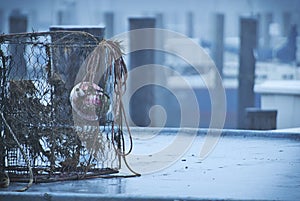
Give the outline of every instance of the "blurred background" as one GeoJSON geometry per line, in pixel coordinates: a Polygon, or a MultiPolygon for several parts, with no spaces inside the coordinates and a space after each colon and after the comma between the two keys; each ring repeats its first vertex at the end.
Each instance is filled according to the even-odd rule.
{"type": "MultiPolygon", "coordinates": [[[[110,38],[134,28],[153,27],[167,29],[181,33],[189,37],[203,48],[213,59],[222,78],[226,93],[227,109],[225,128],[266,129],[300,127],[300,95],[300,52],[299,48],[300,40],[298,36],[300,24],[300,0],[294,0],[155,0],[84,0],[0,0],[0,33],[16,33],[11,23],[14,18],[20,19],[23,24],[23,32],[32,32],[49,31],[49,26],[58,25],[64,27],[77,25],[86,26],[98,26],[105,27],[105,38],[110,38]],[[146,21],[135,21],[130,19],[140,19],[146,21]],[[153,23],[147,24],[149,19],[153,23]],[[243,80],[249,80],[248,82],[244,83],[243,80]]],[[[163,126],[172,127],[185,126],[180,124],[180,104],[173,95],[175,91],[184,95],[186,90],[176,84],[176,77],[169,74],[166,80],[166,88],[156,89],[158,95],[153,96],[154,101],[142,100],[143,104],[138,101],[132,101],[133,107],[131,112],[133,123],[138,126],[163,126]],[[144,114],[146,120],[137,123],[134,119],[143,119],[138,114],[135,118],[135,107],[139,112],[150,109],[155,104],[162,105],[167,115],[167,120],[161,119],[160,111],[155,115],[156,119],[149,123],[148,114],[144,114]],[[139,106],[148,103],[148,106],[139,106]]],[[[181,59],[165,53],[156,53],[151,62],[167,66],[178,72],[182,77],[186,77],[193,88],[198,99],[200,114],[200,119],[199,127],[209,127],[211,115],[211,102],[208,89],[201,83],[193,81],[193,77],[198,75],[193,68],[181,59]]],[[[193,108],[184,108],[193,112],[193,108]]]]}
{"type": "Polygon", "coordinates": [[[272,43],[278,37],[287,36],[291,24],[299,24],[300,14],[299,10],[300,4],[299,0],[288,0],[284,1],[276,0],[191,0],[184,1],[180,0],[155,0],[151,1],[139,0],[88,0],[84,1],[76,0],[45,0],[41,1],[35,0],[0,0],[0,26],[1,32],[8,33],[9,31],[8,19],[12,12],[17,9],[28,17],[28,31],[34,30],[39,31],[48,30],[50,25],[105,25],[105,16],[110,12],[114,14],[114,21],[112,34],[117,34],[128,30],[128,18],[145,16],[150,17],[160,17],[160,26],[164,28],[176,31],[187,35],[191,37],[206,39],[209,37],[211,30],[211,15],[216,12],[224,13],[225,17],[225,38],[238,37],[239,33],[239,17],[242,15],[258,15],[263,17],[269,14],[269,33],[272,37],[272,43]],[[191,23],[193,28],[191,29],[191,23]]]}

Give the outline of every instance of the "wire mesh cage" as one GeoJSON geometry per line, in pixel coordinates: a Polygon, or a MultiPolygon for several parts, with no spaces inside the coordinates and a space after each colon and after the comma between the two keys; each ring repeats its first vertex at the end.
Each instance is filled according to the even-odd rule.
{"type": "MultiPolygon", "coordinates": [[[[2,119],[1,118],[0,162],[1,171],[8,171],[11,181],[23,181],[28,180],[28,168],[26,162],[27,157],[33,172],[35,182],[45,182],[93,177],[118,172],[121,164],[120,150],[124,149],[121,137],[122,127],[118,116],[114,105],[117,101],[115,93],[116,83],[116,72],[114,65],[103,69],[101,54],[90,54],[101,50],[106,55],[107,50],[99,48],[100,39],[84,32],[52,32],[0,35],[0,80],[1,84],[0,95],[2,119]],[[15,140],[15,136],[20,143],[24,152],[23,154],[15,140]],[[88,67],[95,64],[95,57],[97,57],[97,68],[88,67]],[[88,93],[88,96],[80,96],[81,93],[88,93]],[[97,75],[103,75],[96,79],[97,75]],[[87,91],[96,92],[91,94],[87,91]]],[[[113,61],[115,66],[124,60],[113,61]]],[[[121,73],[125,72],[124,68],[121,73]]]]}

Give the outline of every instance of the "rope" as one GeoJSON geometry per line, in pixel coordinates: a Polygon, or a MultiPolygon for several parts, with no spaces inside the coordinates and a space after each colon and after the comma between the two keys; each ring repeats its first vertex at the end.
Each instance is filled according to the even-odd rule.
{"type": "Polygon", "coordinates": [[[125,113],[124,104],[123,106],[122,95],[126,92],[127,69],[126,65],[122,57],[122,49],[120,43],[116,41],[102,40],[87,59],[85,63],[86,71],[82,81],[86,81],[91,83],[95,83],[95,75],[100,72],[100,67],[103,67],[101,64],[104,64],[104,69],[103,74],[107,83],[109,75],[113,75],[114,79],[114,90],[116,97],[115,107],[113,109],[114,116],[116,120],[112,122],[112,141],[113,147],[115,151],[123,160],[128,169],[136,176],[140,176],[140,174],[133,170],[129,165],[126,158],[132,151],[133,147],[133,143],[132,136],[127,119],[125,113]],[[123,131],[123,122],[125,122],[126,130],[128,131],[129,139],[129,149],[126,153],[125,147],[125,143],[123,131]],[[119,139],[120,147],[116,147],[116,141],[117,133],[119,139]],[[115,122],[118,127],[118,131],[115,133],[115,122]]]}

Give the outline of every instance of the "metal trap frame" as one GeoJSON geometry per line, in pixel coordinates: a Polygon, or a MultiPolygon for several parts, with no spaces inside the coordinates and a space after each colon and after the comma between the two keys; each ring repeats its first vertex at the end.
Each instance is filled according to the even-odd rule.
{"type": "Polygon", "coordinates": [[[55,31],[50,32],[28,33],[5,35],[0,35],[0,97],[1,111],[5,119],[0,119],[1,132],[0,145],[0,171],[7,171],[11,181],[24,182],[28,181],[28,170],[24,156],[8,127],[9,125],[16,136],[30,162],[35,182],[49,182],[100,177],[118,172],[121,167],[122,150],[125,150],[122,125],[115,122],[116,117],[112,111],[115,103],[114,85],[115,75],[110,70],[102,69],[104,75],[96,84],[100,86],[108,100],[105,105],[97,109],[96,114],[98,118],[92,120],[84,118],[75,112],[70,101],[70,94],[76,83],[77,78],[81,79],[86,69],[82,67],[91,53],[99,44],[102,39],[97,38],[85,32],[55,31]]]}

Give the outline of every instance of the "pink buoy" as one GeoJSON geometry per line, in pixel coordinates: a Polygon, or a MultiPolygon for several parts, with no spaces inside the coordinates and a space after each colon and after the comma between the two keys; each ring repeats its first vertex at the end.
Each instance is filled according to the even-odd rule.
{"type": "Polygon", "coordinates": [[[77,114],[84,119],[91,121],[96,121],[100,118],[103,118],[106,114],[109,108],[109,98],[105,94],[102,88],[94,83],[88,82],[81,82],[76,85],[73,88],[70,94],[70,100],[72,107],[77,114]]]}

